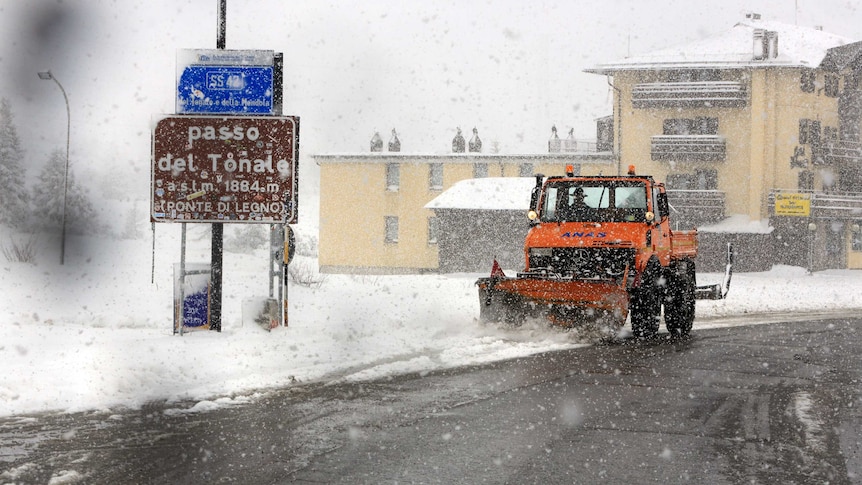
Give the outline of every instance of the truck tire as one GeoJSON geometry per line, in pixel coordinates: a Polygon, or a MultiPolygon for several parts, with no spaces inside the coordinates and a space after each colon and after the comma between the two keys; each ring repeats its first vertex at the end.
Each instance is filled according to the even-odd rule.
{"type": "Polygon", "coordinates": [[[695,263],[690,260],[683,260],[674,265],[668,273],[668,290],[664,305],[665,326],[670,334],[675,337],[683,337],[688,336],[692,328],[695,312],[695,290],[696,286],[695,263]]]}
{"type": "Polygon", "coordinates": [[[660,285],[661,267],[657,260],[652,260],[648,263],[641,280],[641,284],[632,291],[630,302],[632,332],[635,337],[641,339],[650,338],[658,332],[662,299],[664,292],[660,285]]]}

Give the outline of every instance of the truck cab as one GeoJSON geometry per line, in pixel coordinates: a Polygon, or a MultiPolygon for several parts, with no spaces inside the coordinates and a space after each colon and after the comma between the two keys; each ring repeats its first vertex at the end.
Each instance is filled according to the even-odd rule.
{"type": "Polygon", "coordinates": [[[672,250],[667,198],[664,186],[655,182],[651,176],[637,176],[632,172],[626,176],[573,176],[570,172],[565,176],[544,178],[538,176],[530,211],[531,228],[525,241],[526,272],[542,271],[575,278],[620,277],[627,268],[635,274],[643,270],[652,257],[663,267],[670,263],[672,250]]]}

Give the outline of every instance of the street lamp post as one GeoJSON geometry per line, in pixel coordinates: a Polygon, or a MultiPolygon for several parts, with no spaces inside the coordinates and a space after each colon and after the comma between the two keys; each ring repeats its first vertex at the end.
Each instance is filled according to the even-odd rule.
{"type": "Polygon", "coordinates": [[[816,236],[817,225],[813,221],[808,224],[809,235],[808,238],[808,269],[807,274],[813,274],[814,261],[814,240],[816,236]]]}
{"type": "Polygon", "coordinates": [[[65,90],[61,84],[50,71],[38,72],[38,77],[43,80],[53,80],[60,89],[63,95],[66,107],[67,115],[67,126],[66,151],[64,177],[64,186],[62,210],[62,223],[60,264],[64,265],[65,253],[66,225],[66,207],[68,187],[69,154],[70,140],[70,126],[71,122],[69,101],[65,90]]]}

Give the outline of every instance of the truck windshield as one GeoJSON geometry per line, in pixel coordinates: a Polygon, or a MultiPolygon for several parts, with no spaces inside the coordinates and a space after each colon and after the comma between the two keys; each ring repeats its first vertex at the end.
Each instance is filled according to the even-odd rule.
{"type": "Polygon", "coordinates": [[[561,181],[549,183],[546,187],[542,204],[541,220],[548,222],[644,222],[647,208],[647,197],[645,183],[638,182],[615,181],[611,183],[600,181],[561,181]]]}

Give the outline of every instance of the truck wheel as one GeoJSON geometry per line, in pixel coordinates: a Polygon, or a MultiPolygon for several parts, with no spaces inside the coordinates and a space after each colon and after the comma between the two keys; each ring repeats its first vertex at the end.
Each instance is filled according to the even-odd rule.
{"type": "Polygon", "coordinates": [[[659,316],[663,291],[659,284],[659,280],[661,275],[660,266],[657,261],[653,260],[648,265],[643,275],[641,285],[633,290],[631,298],[631,322],[633,335],[637,338],[649,338],[657,333],[659,326],[659,316]]]}
{"type": "Polygon", "coordinates": [[[694,261],[684,260],[673,266],[668,276],[668,290],[664,305],[665,313],[665,325],[668,331],[672,336],[683,337],[690,333],[695,315],[695,294],[696,282],[694,261]]]}

